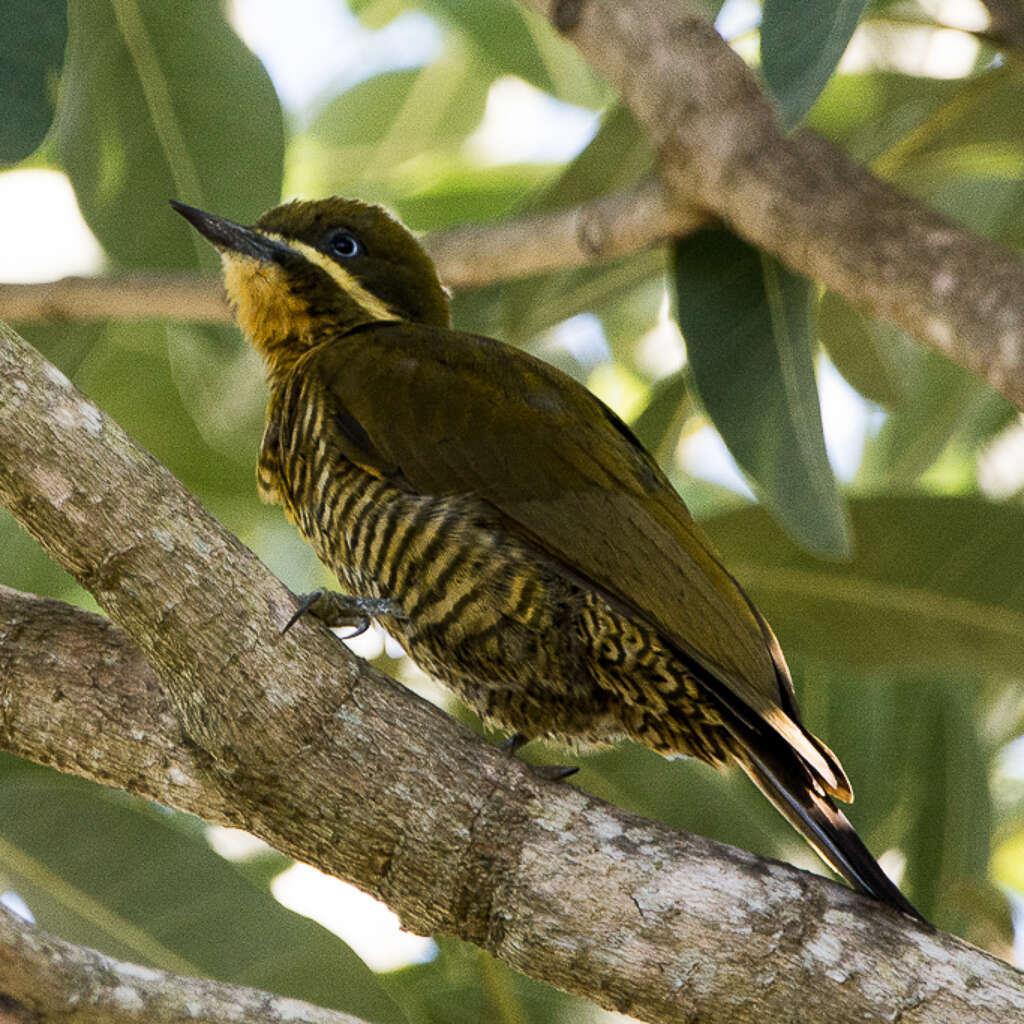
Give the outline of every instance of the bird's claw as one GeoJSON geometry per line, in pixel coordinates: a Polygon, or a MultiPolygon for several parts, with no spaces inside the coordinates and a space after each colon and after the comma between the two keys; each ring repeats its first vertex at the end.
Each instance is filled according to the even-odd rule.
{"type": "Polygon", "coordinates": [[[287,633],[298,620],[308,611],[310,611],[323,592],[321,589],[313,592],[300,596],[300,602],[297,609],[281,629],[281,635],[287,633]]]}
{"type": "Polygon", "coordinates": [[[524,746],[530,742],[530,738],[524,734],[518,732],[511,735],[498,744],[498,749],[512,757],[524,746]]]}
{"type": "Polygon", "coordinates": [[[372,623],[373,618],[381,616],[404,617],[400,611],[390,600],[382,598],[361,598],[342,594],[322,588],[299,597],[299,606],[282,629],[282,634],[287,632],[301,616],[309,612],[330,628],[353,627],[355,631],[341,639],[349,640],[365,633],[372,623]]]}
{"type": "MultiPolygon", "coordinates": [[[[530,765],[535,774],[550,781],[560,781],[573,775],[579,771],[578,766],[553,765],[530,765]]],[[[498,744],[498,749],[510,756],[515,756],[518,751],[530,741],[530,737],[517,732],[507,738],[498,744]]]]}
{"type": "Polygon", "coordinates": [[[561,781],[575,774],[579,771],[579,766],[565,765],[535,765],[531,767],[535,774],[547,780],[556,782],[561,781]]]}

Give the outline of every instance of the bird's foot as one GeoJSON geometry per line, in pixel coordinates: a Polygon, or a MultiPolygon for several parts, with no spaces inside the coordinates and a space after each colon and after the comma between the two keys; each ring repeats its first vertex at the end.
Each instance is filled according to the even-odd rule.
{"type": "MultiPolygon", "coordinates": [[[[579,769],[578,766],[550,765],[532,765],[532,769],[537,775],[550,781],[560,781],[577,773],[579,769]]],[[[523,733],[515,733],[507,738],[498,745],[498,749],[510,756],[514,756],[523,746],[530,742],[530,738],[523,733]]]]}
{"type": "Polygon", "coordinates": [[[401,617],[401,612],[390,600],[381,598],[362,598],[345,595],[324,588],[320,588],[310,593],[299,596],[299,606],[282,630],[282,634],[288,631],[300,617],[308,612],[332,629],[337,628],[352,627],[355,631],[342,638],[347,640],[359,636],[369,628],[374,617],[391,616],[401,617]]]}
{"type": "Polygon", "coordinates": [[[518,732],[511,735],[497,745],[499,750],[506,753],[510,756],[514,756],[521,748],[530,742],[530,738],[524,734],[518,732]]]}

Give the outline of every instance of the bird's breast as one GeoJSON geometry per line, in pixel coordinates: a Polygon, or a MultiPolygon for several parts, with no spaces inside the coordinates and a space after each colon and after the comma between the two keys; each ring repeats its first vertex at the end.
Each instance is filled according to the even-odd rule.
{"type": "Polygon", "coordinates": [[[677,663],[650,624],[631,620],[520,534],[491,505],[471,494],[437,496],[413,493],[351,461],[321,436],[295,440],[287,431],[268,429],[260,461],[260,476],[323,561],[353,596],[388,600],[397,611],[380,619],[422,668],[450,686],[482,716],[511,730],[590,743],[628,734],[666,752],[690,752],[717,764],[725,755],[716,737],[722,720],[699,694],[686,666],[677,663]],[[669,704],[680,710],[679,716],[666,713],[669,704]]]}

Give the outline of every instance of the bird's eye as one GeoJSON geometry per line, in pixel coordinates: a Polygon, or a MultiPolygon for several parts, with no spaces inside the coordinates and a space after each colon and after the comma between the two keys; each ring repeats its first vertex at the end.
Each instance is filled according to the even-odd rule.
{"type": "Polygon", "coordinates": [[[333,233],[329,236],[328,245],[331,254],[343,258],[350,258],[362,253],[362,246],[358,239],[348,231],[341,230],[333,233]]]}

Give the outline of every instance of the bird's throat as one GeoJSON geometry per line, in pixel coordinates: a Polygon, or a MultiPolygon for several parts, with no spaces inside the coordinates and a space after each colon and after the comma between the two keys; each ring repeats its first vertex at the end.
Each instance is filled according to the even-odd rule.
{"type": "Polygon", "coordinates": [[[298,358],[312,345],[313,324],[307,304],[288,287],[285,272],[281,267],[232,252],[223,252],[222,259],[225,288],[239,324],[264,359],[270,376],[277,376],[287,372],[298,358]]]}

